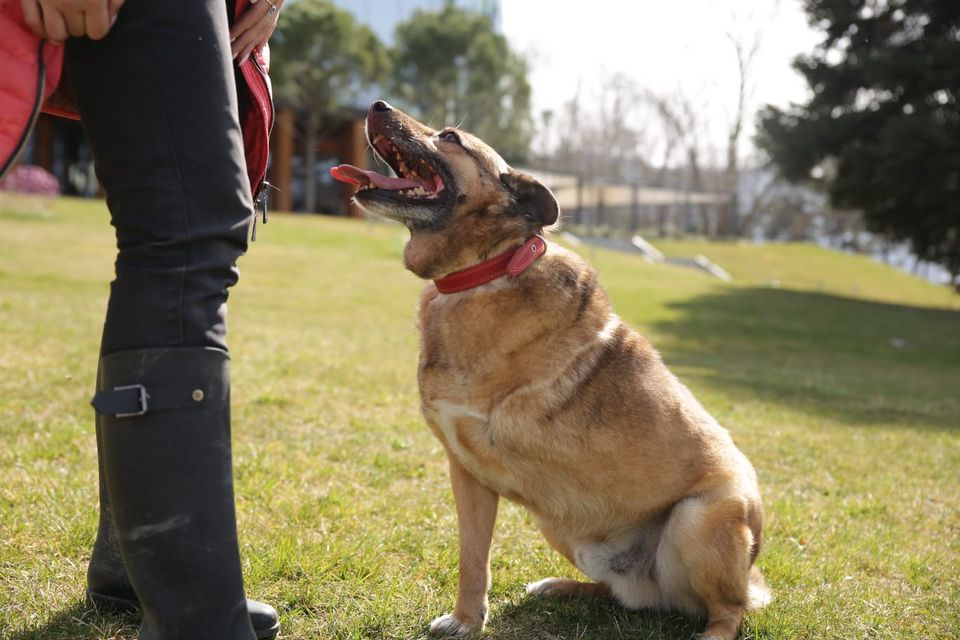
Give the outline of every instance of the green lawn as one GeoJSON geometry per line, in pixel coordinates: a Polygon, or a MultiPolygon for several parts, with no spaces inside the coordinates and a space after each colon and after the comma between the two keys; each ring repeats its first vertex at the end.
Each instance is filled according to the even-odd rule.
{"type": "MultiPolygon", "coordinates": [[[[960,315],[955,295],[866,260],[799,245],[761,247],[676,243],[662,248],[672,255],[704,253],[735,275],[729,286],[692,270],[648,264],[635,257],[581,248],[598,268],[620,314],[654,342],[670,365],[732,434],[758,470],[767,510],[766,546],[758,561],[776,595],[772,605],[747,617],[743,638],[960,638],[960,315]]],[[[401,267],[405,231],[394,225],[275,214],[241,262],[242,279],[231,295],[235,456],[240,527],[248,593],[278,606],[286,638],[423,638],[428,621],[452,608],[456,582],[456,526],[443,452],[418,416],[415,311],[419,282],[401,267]]],[[[96,523],[96,456],[90,407],[98,341],[114,256],[104,204],[63,199],[47,204],[7,198],[0,207],[0,638],[126,638],[134,635],[137,619],[99,615],[82,605],[85,567],[96,523]]],[[[525,597],[523,584],[550,575],[576,576],[577,572],[547,546],[521,508],[504,504],[494,542],[489,639],[687,639],[702,623],[674,615],[627,612],[609,603],[582,600],[541,602],[525,597]]]]}

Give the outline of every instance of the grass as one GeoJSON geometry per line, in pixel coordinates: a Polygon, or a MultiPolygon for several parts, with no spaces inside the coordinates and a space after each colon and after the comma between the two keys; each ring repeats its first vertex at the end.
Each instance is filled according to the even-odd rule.
{"type": "MultiPolygon", "coordinates": [[[[704,253],[733,273],[736,282],[727,286],[692,270],[647,264],[632,256],[582,249],[597,267],[619,313],[652,340],[673,369],[727,427],[757,468],[769,518],[760,565],[775,593],[775,602],[745,620],[743,638],[951,638],[960,635],[960,320],[955,295],[871,262],[806,246],[691,245],[663,247],[669,254],[704,253]]],[[[241,262],[242,279],[231,295],[235,473],[247,592],[278,607],[285,638],[404,639],[425,637],[426,624],[452,607],[456,583],[456,526],[444,455],[418,416],[414,314],[419,283],[399,263],[405,234],[396,225],[277,215],[241,262]]],[[[137,618],[103,616],[83,607],[84,570],[96,523],[96,456],[89,399],[114,253],[105,208],[101,203],[63,199],[47,203],[19,199],[0,202],[0,505],[0,638],[133,638],[137,618]]],[[[540,602],[524,596],[523,584],[548,575],[577,576],[577,572],[546,545],[521,507],[503,505],[494,542],[491,610],[485,638],[530,640],[648,638],[687,639],[701,624],[680,616],[625,611],[609,602],[540,602]]]]}

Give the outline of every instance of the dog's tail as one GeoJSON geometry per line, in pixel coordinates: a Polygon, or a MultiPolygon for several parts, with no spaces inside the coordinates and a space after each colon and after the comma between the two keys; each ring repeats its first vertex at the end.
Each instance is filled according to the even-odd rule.
{"type": "Polygon", "coordinates": [[[762,608],[771,602],[773,598],[772,594],[766,583],[765,579],[756,565],[753,565],[750,571],[746,610],[754,610],[762,608]]]}

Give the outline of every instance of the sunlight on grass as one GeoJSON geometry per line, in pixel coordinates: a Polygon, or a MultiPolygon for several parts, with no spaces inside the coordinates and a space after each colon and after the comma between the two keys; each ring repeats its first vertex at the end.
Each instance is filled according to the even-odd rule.
{"type": "Polygon", "coordinates": [[[731,242],[682,241],[664,240],[655,242],[656,247],[670,257],[691,257],[699,254],[704,255],[727,270],[738,284],[817,292],[872,301],[960,309],[960,298],[947,287],[923,282],[908,274],[885,266],[866,256],[845,254],[810,244],[792,243],[750,244],[742,241],[731,242]]]}
{"type": "MultiPolygon", "coordinates": [[[[731,432],[757,468],[769,517],[760,564],[776,596],[771,606],[746,618],[743,638],[948,638],[960,628],[960,496],[956,489],[960,459],[960,320],[955,295],[868,261],[804,246],[679,245],[666,251],[704,253],[735,274],[729,286],[691,270],[646,264],[633,256],[582,249],[599,270],[619,313],[653,341],[669,364],[731,432]]],[[[420,419],[417,398],[415,310],[420,283],[400,265],[406,232],[396,225],[276,214],[240,263],[242,276],[230,299],[237,499],[248,594],[278,606],[286,638],[424,638],[426,623],[452,606],[456,585],[456,523],[443,452],[420,419]]],[[[99,615],[81,605],[85,566],[96,523],[96,457],[89,399],[114,253],[112,234],[102,202],[66,200],[0,202],[0,327],[0,470],[0,638],[133,638],[138,620],[99,615]]],[[[628,612],[603,601],[538,602],[524,596],[523,584],[550,575],[577,577],[575,570],[547,546],[522,508],[504,504],[495,536],[489,638],[548,639],[688,638],[701,624],[681,616],[628,612]]]]}

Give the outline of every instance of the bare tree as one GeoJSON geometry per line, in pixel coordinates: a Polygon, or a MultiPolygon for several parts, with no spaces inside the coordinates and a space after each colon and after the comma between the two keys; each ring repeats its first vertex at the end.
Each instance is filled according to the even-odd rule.
{"type": "Polygon", "coordinates": [[[735,8],[730,15],[730,28],[726,30],[725,35],[732,46],[735,57],[738,78],[735,109],[729,121],[726,160],[724,175],[724,189],[729,195],[729,207],[723,212],[719,225],[720,235],[739,235],[742,230],[737,218],[739,206],[737,189],[740,169],[739,149],[744,127],[751,117],[752,113],[749,102],[755,88],[752,78],[755,64],[762,43],[765,27],[779,11],[781,0],[774,0],[771,5],[767,14],[758,18],[752,10],[740,15],[735,8]]]}
{"type": "Polygon", "coordinates": [[[585,124],[581,116],[580,100],[581,86],[579,82],[572,97],[562,105],[558,118],[558,139],[556,149],[548,152],[554,154],[557,169],[571,172],[580,173],[583,168],[582,150],[585,124]]]}
{"type": "Polygon", "coordinates": [[[761,42],[761,31],[755,31],[746,36],[729,31],[725,34],[733,47],[736,58],[738,82],[736,107],[730,123],[727,143],[726,164],[724,174],[725,189],[729,195],[729,205],[721,214],[718,226],[720,235],[738,235],[740,231],[737,221],[737,211],[738,207],[737,188],[740,165],[739,160],[739,147],[745,121],[748,116],[748,97],[752,92],[751,73],[761,42]]]}
{"type": "Polygon", "coordinates": [[[638,179],[644,168],[644,149],[646,142],[643,129],[637,126],[638,110],[643,92],[636,82],[621,72],[605,78],[600,89],[597,140],[603,152],[597,159],[597,165],[603,173],[611,177],[629,181],[638,179]]]}
{"type": "MultiPolygon", "coordinates": [[[[678,146],[686,160],[684,184],[680,185],[687,193],[702,191],[704,187],[704,177],[701,164],[703,133],[704,124],[699,114],[702,110],[696,108],[690,98],[678,89],[668,96],[648,91],[646,97],[658,115],[665,139],[669,141],[667,147],[669,151],[678,146]]],[[[696,207],[699,219],[699,225],[694,216],[694,206],[688,201],[683,203],[684,216],[683,231],[694,231],[698,226],[703,233],[711,234],[713,226],[709,221],[707,209],[701,206],[696,207]]],[[[665,176],[668,172],[669,157],[665,154],[661,170],[665,176]]]]}

